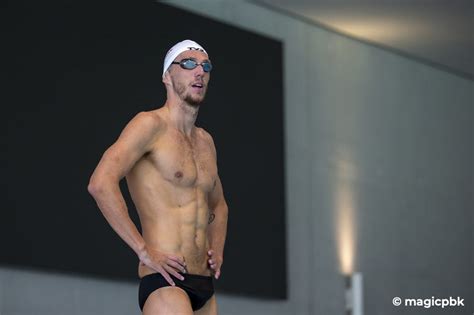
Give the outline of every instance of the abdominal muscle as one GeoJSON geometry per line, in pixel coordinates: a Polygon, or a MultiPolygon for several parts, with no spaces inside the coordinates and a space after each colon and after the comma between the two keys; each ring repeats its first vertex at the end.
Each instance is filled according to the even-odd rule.
{"type": "MultiPolygon", "coordinates": [[[[179,257],[183,257],[186,264],[186,272],[190,274],[206,275],[210,276],[210,270],[207,266],[207,252],[209,249],[209,244],[207,236],[207,220],[200,219],[208,216],[208,211],[207,207],[197,207],[195,202],[184,207],[163,209],[152,211],[156,213],[156,219],[145,219],[147,211],[143,211],[138,210],[140,217],[142,228],[142,234],[146,244],[147,248],[161,252],[165,254],[172,254],[179,257]]],[[[140,263],[138,273],[140,278],[146,275],[158,272],[140,263]]]]}
{"type": "MultiPolygon", "coordinates": [[[[156,250],[165,254],[170,254],[185,258],[186,273],[210,276],[207,262],[207,252],[209,248],[209,241],[207,235],[209,212],[206,193],[200,189],[198,185],[183,187],[167,181],[161,178],[152,169],[138,166],[127,177],[128,187],[139,216],[142,229],[142,235],[148,249],[156,250]]],[[[140,278],[156,271],[140,263],[138,273],[140,278]]]]}

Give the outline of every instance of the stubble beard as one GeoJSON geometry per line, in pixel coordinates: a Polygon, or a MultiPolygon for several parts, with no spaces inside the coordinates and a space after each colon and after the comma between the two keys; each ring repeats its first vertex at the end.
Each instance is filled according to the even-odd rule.
{"type": "Polygon", "coordinates": [[[188,104],[192,107],[197,108],[199,107],[201,102],[205,99],[206,89],[204,92],[202,96],[194,96],[189,93],[186,93],[186,87],[183,83],[174,82],[173,86],[175,91],[184,102],[188,104]]]}

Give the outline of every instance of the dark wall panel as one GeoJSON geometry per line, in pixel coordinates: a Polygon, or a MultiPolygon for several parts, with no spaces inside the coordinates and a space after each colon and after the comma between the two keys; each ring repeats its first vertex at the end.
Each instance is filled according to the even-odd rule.
{"type": "MultiPolygon", "coordinates": [[[[115,141],[123,127],[136,113],[161,106],[165,99],[165,90],[161,82],[162,61],[167,50],[177,41],[188,38],[196,40],[206,48],[214,65],[208,96],[200,111],[198,123],[213,135],[217,147],[219,169],[230,211],[223,277],[216,283],[218,290],[245,295],[278,298],[286,298],[286,277],[283,138],[282,46],[280,42],[159,3],[142,1],[86,2],[50,1],[41,4],[18,2],[4,10],[8,27],[2,31],[4,40],[3,61],[5,91],[1,97],[8,132],[2,134],[3,147],[2,166],[4,175],[2,208],[0,212],[1,248],[0,263],[136,281],[137,257],[110,228],[86,190],[89,178],[104,150],[115,141]]],[[[139,223],[124,182],[122,187],[128,201],[131,217],[139,223]]]]}

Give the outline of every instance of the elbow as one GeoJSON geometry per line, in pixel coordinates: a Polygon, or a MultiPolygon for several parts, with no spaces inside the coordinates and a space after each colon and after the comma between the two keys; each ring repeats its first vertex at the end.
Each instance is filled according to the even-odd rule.
{"type": "Polygon", "coordinates": [[[101,188],[99,187],[101,187],[95,180],[94,182],[91,178],[87,187],[88,192],[93,196],[97,195],[100,192],[101,188]]]}
{"type": "Polygon", "coordinates": [[[96,199],[99,195],[107,194],[119,187],[119,180],[114,176],[105,175],[101,175],[94,173],[91,177],[88,184],[87,188],[89,193],[96,199]]]}
{"type": "Polygon", "coordinates": [[[100,194],[104,191],[106,185],[105,185],[104,181],[100,179],[93,175],[92,176],[87,187],[88,192],[94,197],[98,196],[100,194]]]}

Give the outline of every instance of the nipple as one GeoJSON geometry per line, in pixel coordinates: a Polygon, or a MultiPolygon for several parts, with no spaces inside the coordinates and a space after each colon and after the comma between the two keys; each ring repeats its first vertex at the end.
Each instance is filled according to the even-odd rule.
{"type": "Polygon", "coordinates": [[[182,178],[183,177],[183,173],[180,171],[178,171],[173,175],[177,178],[182,178]]]}

